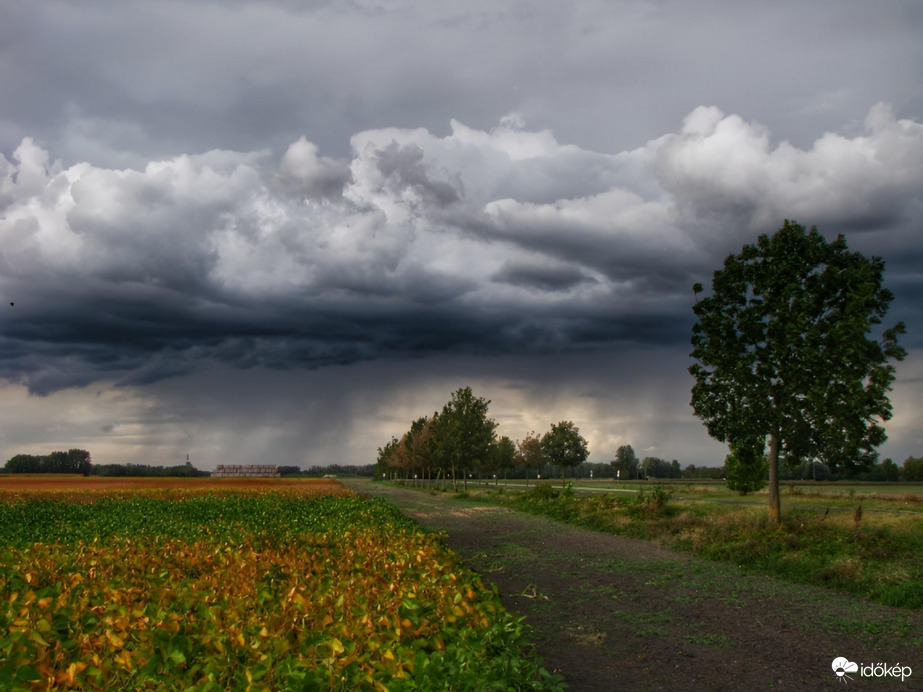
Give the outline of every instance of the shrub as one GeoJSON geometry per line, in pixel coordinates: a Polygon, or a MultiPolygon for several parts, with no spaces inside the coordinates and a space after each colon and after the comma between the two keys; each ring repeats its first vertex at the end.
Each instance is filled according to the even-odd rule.
{"type": "Polygon", "coordinates": [[[668,501],[672,496],[672,492],[661,484],[656,484],[648,493],[642,487],[633,499],[629,501],[628,508],[631,515],[639,518],[652,519],[664,516],[668,513],[668,501]]]}
{"type": "Polygon", "coordinates": [[[732,445],[732,453],[727,456],[725,462],[727,469],[727,488],[737,491],[743,495],[760,490],[767,485],[768,461],[762,451],[743,445],[732,445]]]}
{"type": "Polygon", "coordinates": [[[557,497],[558,493],[553,487],[551,483],[545,482],[541,482],[536,485],[529,491],[528,496],[529,498],[539,500],[551,500],[557,497]]]}

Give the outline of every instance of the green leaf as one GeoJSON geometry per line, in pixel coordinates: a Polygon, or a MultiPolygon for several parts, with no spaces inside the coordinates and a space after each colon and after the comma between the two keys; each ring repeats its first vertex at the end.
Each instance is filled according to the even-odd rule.
{"type": "Polygon", "coordinates": [[[16,671],[14,679],[15,682],[33,682],[41,680],[41,675],[32,666],[21,666],[16,671]]]}

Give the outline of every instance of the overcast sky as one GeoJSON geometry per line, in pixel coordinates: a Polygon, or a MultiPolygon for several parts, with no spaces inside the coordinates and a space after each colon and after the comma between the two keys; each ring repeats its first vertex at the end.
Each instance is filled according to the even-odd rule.
{"type": "Polygon", "coordinates": [[[609,461],[620,444],[682,463],[721,465],[726,449],[709,438],[689,407],[692,283],[706,283],[725,257],[791,218],[887,261],[886,283],[897,295],[885,324],[905,320],[908,359],[899,365],[884,456],[923,455],[923,6],[918,0],[828,0],[743,3],[730,0],[449,0],[0,1],[0,457],[78,447],[89,449],[97,463],[196,463],[364,464],[374,462],[376,448],[407,429],[411,419],[438,410],[461,385],[488,399],[501,433],[516,439],[569,418],[590,441],[591,461],[609,461]]]}

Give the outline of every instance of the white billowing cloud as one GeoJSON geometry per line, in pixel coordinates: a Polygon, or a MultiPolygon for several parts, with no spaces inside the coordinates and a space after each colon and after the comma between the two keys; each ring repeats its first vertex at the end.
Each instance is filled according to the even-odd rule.
{"type": "Polygon", "coordinates": [[[26,138],[13,153],[14,165],[3,157],[0,161],[0,170],[3,174],[2,184],[0,188],[4,203],[17,199],[32,197],[43,193],[47,180],[47,173],[49,166],[49,154],[38,146],[31,138],[26,138]]]}
{"type": "Polygon", "coordinates": [[[452,122],[450,134],[438,136],[423,128],[370,130],[353,135],[350,161],[328,158],[302,136],[276,162],[269,151],[241,152],[218,150],[150,162],[141,169],[106,169],[83,163],[65,167],[29,138],[7,159],[0,156],[0,290],[20,301],[23,309],[4,314],[3,376],[48,391],[107,376],[144,382],[186,371],[200,360],[216,359],[245,368],[260,363],[282,368],[456,349],[491,352],[539,348],[578,349],[629,340],[647,343],[685,338],[690,288],[758,232],[773,232],[785,217],[820,226],[823,232],[890,229],[897,243],[918,242],[905,229],[918,228],[923,212],[923,126],[879,104],[870,110],[862,135],[823,134],[809,149],[773,142],[767,129],[709,106],[687,115],[680,129],[626,153],[602,154],[559,142],[551,131],[531,132],[515,114],[488,131],[452,122]]]}
{"type": "Polygon", "coordinates": [[[0,200],[3,204],[3,215],[0,219],[0,238],[5,268],[8,272],[23,275],[40,271],[44,262],[71,264],[78,258],[78,240],[69,230],[66,220],[66,212],[73,206],[69,187],[83,174],[93,168],[83,163],[62,172],[59,162],[50,162],[49,153],[41,148],[29,137],[13,152],[12,163],[0,155],[0,200]]]}
{"type": "Polygon", "coordinates": [[[879,103],[869,111],[863,135],[851,137],[826,132],[808,149],[800,149],[785,141],[774,145],[766,128],[710,106],[697,108],[685,118],[680,132],[655,139],[641,148],[611,159],[628,165],[637,180],[656,180],[656,188],[647,185],[636,191],[627,184],[617,184],[595,194],[567,196],[538,204],[511,197],[490,202],[484,207],[506,239],[531,247],[556,247],[587,263],[606,263],[610,276],[630,276],[632,266],[638,275],[709,265],[761,232],[772,232],[786,217],[817,225],[826,233],[906,229],[919,220],[923,183],[923,123],[895,118],[889,106],[879,103]],[[657,261],[658,253],[674,256],[670,262],[657,261]]]}
{"type": "Polygon", "coordinates": [[[319,156],[317,146],[303,136],[289,146],[279,165],[277,179],[284,185],[308,198],[336,198],[342,194],[343,187],[350,177],[347,164],[330,157],[319,156]]]}
{"type": "Polygon", "coordinates": [[[501,231],[503,238],[526,247],[537,248],[609,274],[616,282],[648,276],[659,271],[658,265],[664,266],[666,256],[681,254],[689,260],[696,250],[690,238],[684,235],[677,226],[672,204],[659,201],[647,201],[635,194],[621,189],[614,189],[588,197],[561,200],[548,204],[524,203],[508,198],[489,203],[485,211],[501,231]]]}
{"type": "Polygon", "coordinates": [[[657,171],[663,186],[691,215],[734,210],[750,232],[770,230],[781,216],[872,230],[905,221],[923,190],[923,124],[908,119],[897,120],[889,106],[879,103],[868,112],[864,136],[848,137],[827,132],[805,151],[783,142],[772,148],[768,130],[734,115],[725,116],[718,109],[701,107],[686,117],[682,132],[659,139],[654,145],[658,153],[657,171]]]}

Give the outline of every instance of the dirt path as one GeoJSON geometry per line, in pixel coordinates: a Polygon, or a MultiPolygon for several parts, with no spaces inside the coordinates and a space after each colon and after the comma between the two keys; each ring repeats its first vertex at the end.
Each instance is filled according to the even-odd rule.
{"type": "Polygon", "coordinates": [[[476,502],[364,481],[344,481],[345,485],[363,494],[385,497],[429,530],[447,532],[447,544],[489,583],[495,583],[508,610],[526,619],[546,668],[562,673],[572,690],[810,690],[835,689],[884,689],[890,691],[923,689],[923,613],[873,605],[823,589],[793,585],[663,549],[653,543],[603,534],[476,502]],[[852,681],[836,678],[830,663],[840,655],[860,664],[909,665],[915,672],[903,681],[890,677],[873,680],[851,672],[852,681]]]}

